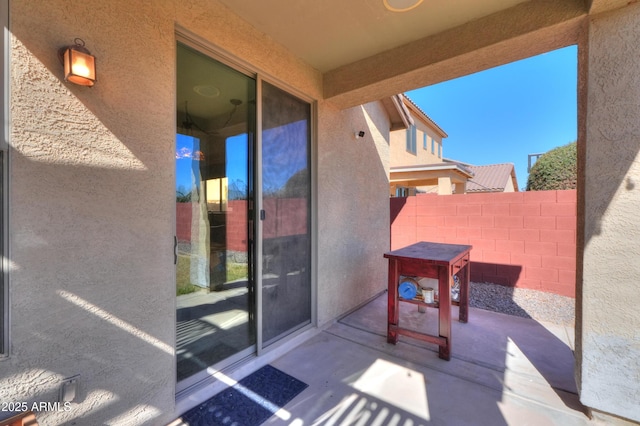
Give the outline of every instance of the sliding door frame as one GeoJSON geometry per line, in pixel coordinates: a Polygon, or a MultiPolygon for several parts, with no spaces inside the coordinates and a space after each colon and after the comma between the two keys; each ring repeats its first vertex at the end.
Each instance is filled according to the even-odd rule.
{"type": "Polygon", "coordinates": [[[263,184],[263,158],[262,154],[263,142],[262,138],[263,130],[263,114],[262,99],[263,83],[267,83],[295,97],[309,105],[309,144],[310,192],[309,214],[310,238],[310,272],[311,312],[310,323],[299,328],[265,347],[263,337],[262,309],[263,305],[263,287],[262,283],[263,271],[263,229],[262,222],[258,216],[256,220],[257,227],[256,236],[256,258],[255,273],[256,277],[257,329],[257,355],[259,356],[272,350],[287,342],[293,337],[317,325],[317,225],[317,175],[316,171],[317,145],[317,103],[312,99],[286,84],[263,73],[258,73],[256,81],[257,85],[256,92],[258,98],[256,113],[257,118],[256,129],[256,151],[255,155],[256,167],[256,216],[264,209],[263,184]]]}
{"type": "Polygon", "coordinates": [[[0,4],[0,19],[2,51],[0,53],[0,67],[1,73],[0,86],[0,117],[2,117],[0,148],[2,154],[0,161],[0,252],[0,360],[10,356],[10,324],[11,320],[10,309],[9,274],[10,270],[9,219],[9,182],[10,170],[9,151],[10,131],[9,127],[10,101],[9,97],[10,83],[10,59],[11,45],[9,26],[10,0],[0,4]]]}
{"type": "MultiPolygon", "coordinates": [[[[183,27],[176,26],[176,47],[178,42],[195,49],[216,60],[256,80],[256,111],[254,159],[254,217],[250,218],[254,224],[253,278],[255,287],[256,341],[254,356],[260,356],[273,350],[300,334],[317,325],[317,173],[316,169],[317,157],[317,102],[284,82],[262,71],[248,62],[237,57],[214,45],[183,27]],[[311,236],[310,253],[311,318],[308,324],[266,347],[263,347],[262,313],[262,282],[263,228],[258,214],[263,208],[262,177],[262,85],[264,81],[309,104],[310,108],[310,126],[309,157],[311,198],[310,203],[310,232],[311,236]]],[[[180,394],[187,393],[192,389],[213,381],[213,377],[210,373],[205,379],[178,390],[180,394]]],[[[247,354],[243,359],[235,363],[240,362],[252,356],[247,354]]],[[[223,366],[223,368],[231,368],[234,364],[223,366]]]]}

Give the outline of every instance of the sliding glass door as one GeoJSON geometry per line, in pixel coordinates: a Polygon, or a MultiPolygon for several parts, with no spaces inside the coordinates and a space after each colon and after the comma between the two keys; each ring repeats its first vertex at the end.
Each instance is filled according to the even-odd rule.
{"type": "Polygon", "coordinates": [[[311,323],[311,183],[310,176],[311,105],[249,72],[241,72],[185,44],[177,43],[177,125],[175,163],[176,177],[176,233],[175,246],[177,315],[176,343],[178,392],[208,378],[208,367],[218,369],[258,352],[285,336],[311,323]]]}
{"type": "Polygon", "coordinates": [[[262,91],[262,220],[262,341],[265,346],[311,322],[311,258],[310,205],[311,201],[310,162],[311,109],[309,104],[268,83],[263,82],[262,91]]]}
{"type": "Polygon", "coordinates": [[[254,352],[257,333],[254,320],[255,300],[253,273],[253,236],[251,231],[253,219],[253,155],[254,149],[256,80],[184,45],[179,44],[177,54],[177,120],[176,151],[176,219],[177,376],[180,381],[224,360],[242,355],[244,351],[254,352]]]}

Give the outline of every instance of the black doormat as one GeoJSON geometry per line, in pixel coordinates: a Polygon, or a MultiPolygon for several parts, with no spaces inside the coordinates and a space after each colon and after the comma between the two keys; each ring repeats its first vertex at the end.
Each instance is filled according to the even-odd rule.
{"type": "Polygon", "coordinates": [[[212,426],[216,425],[235,426],[258,426],[264,422],[287,403],[305,389],[308,385],[269,365],[267,365],[241,380],[235,385],[217,394],[202,404],[190,410],[181,417],[183,422],[190,426],[212,426]]]}

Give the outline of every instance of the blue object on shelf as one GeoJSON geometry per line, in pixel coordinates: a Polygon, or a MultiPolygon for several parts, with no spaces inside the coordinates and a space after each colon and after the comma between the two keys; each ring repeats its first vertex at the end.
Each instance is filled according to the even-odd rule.
{"type": "Polygon", "coordinates": [[[405,299],[412,299],[416,297],[417,293],[417,289],[416,285],[412,282],[408,281],[403,281],[405,282],[401,282],[398,288],[398,292],[400,296],[401,297],[405,299]]]}

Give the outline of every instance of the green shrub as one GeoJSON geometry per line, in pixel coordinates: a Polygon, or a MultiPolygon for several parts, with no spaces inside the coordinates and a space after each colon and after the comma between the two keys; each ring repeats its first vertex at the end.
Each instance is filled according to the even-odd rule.
{"type": "Polygon", "coordinates": [[[528,177],[526,191],[548,190],[555,190],[576,189],[577,185],[577,143],[573,142],[566,145],[559,147],[553,149],[539,157],[531,169],[528,177]]]}

